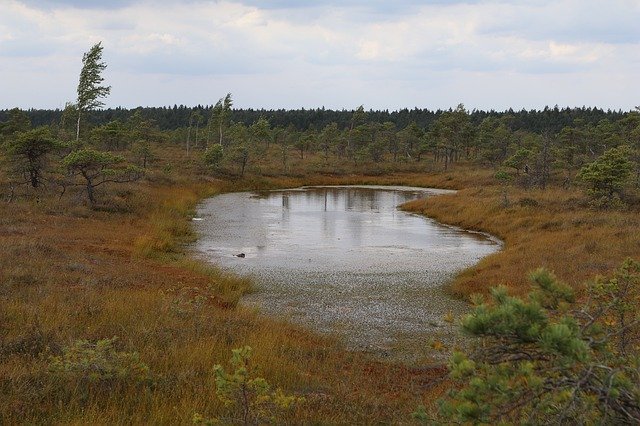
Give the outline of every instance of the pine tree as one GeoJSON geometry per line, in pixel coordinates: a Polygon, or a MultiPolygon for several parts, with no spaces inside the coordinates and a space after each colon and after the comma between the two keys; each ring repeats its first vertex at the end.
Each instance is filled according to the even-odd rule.
{"type": "MultiPolygon", "coordinates": [[[[640,317],[637,308],[640,297],[640,262],[627,259],[611,279],[597,279],[587,287],[587,296],[576,303],[573,291],[545,270],[538,270],[530,276],[537,288],[526,300],[509,296],[503,287],[492,291],[493,303],[480,303],[462,322],[463,331],[480,339],[469,356],[457,352],[451,359],[450,368],[453,385],[447,398],[441,402],[439,422],[498,424],[638,424],[640,420],[640,317]]],[[[418,419],[429,420],[423,407],[413,415],[418,419]]]]}
{"type": "Polygon", "coordinates": [[[38,188],[42,183],[48,155],[55,150],[61,147],[60,143],[54,139],[49,128],[45,127],[41,127],[24,132],[19,133],[11,139],[7,145],[7,151],[12,161],[12,165],[16,173],[25,179],[24,183],[28,183],[34,188],[38,188]]]}
{"type": "Polygon", "coordinates": [[[620,196],[624,187],[629,180],[633,167],[631,156],[632,152],[629,146],[625,145],[610,149],[595,161],[583,167],[578,176],[581,180],[589,185],[589,194],[596,199],[603,199],[608,206],[615,196],[620,196]]]}

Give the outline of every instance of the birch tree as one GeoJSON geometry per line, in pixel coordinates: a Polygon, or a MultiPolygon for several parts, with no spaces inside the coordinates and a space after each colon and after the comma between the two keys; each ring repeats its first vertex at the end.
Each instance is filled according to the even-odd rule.
{"type": "Polygon", "coordinates": [[[89,51],[84,54],[82,59],[83,65],[80,73],[79,82],[77,90],[77,100],[76,105],[77,111],[76,140],[79,140],[81,118],[85,112],[104,106],[104,103],[100,100],[110,94],[111,86],[100,85],[104,80],[102,73],[106,68],[106,63],[102,61],[102,54],[103,48],[100,41],[89,49],[89,51]]]}
{"type": "Polygon", "coordinates": [[[230,114],[233,103],[231,93],[228,93],[225,97],[220,99],[216,104],[212,110],[211,118],[210,119],[210,123],[213,122],[218,129],[219,137],[219,143],[222,147],[223,143],[224,131],[228,124],[230,114]]]}

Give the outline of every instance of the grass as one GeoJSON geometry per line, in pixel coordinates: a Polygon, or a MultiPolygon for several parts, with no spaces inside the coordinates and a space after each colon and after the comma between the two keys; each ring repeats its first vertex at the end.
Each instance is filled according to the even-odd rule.
{"type": "Polygon", "coordinates": [[[501,202],[500,188],[474,186],[457,192],[456,194],[409,202],[402,207],[406,210],[424,214],[446,223],[473,230],[483,231],[497,236],[505,242],[503,250],[480,261],[477,266],[461,273],[449,286],[453,294],[462,297],[467,297],[475,293],[486,293],[490,287],[500,284],[507,286],[515,294],[523,295],[529,290],[528,273],[539,266],[555,272],[558,277],[580,291],[580,284],[598,275],[606,275],[614,271],[625,257],[639,258],[640,250],[640,218],[635,210],[619,211],[598,210],[590,208],[584,196],[576,189],[551,188],[546,190],[527,190],[512,188],[510,206],[504,207],[501,202]]]}
{"type": "Polygon", "coordinates": [[[134,194],[126,211],[91,210],[73,204],[73,200],[42,199],[37,203],[26,200],[0,206],[3,225],[0,232],[0,391],[0,423],[53,423],[94,424],[133,423],[173,424],[188,423],[195,412],[211,417],[224,411],[215,396],[212,366],[227,361],[233,348],[252,345],[261,374],[271,383],[306,398],[307,402],[285,419],[292,423],[369,423],[409,418],[430,378],[442,376],[443,368],[414,369],[399,365],[379,363],[355,353],[347,352],[329,338],[319,337],[299,327],[265,318],[250,310],[236,307],[239,297],[251,287],[249,282],[187,258],[182,244],[193,238],[188,224],[196,202],[202,197],[233,188],[291,186],[301,184],[301,179],[269,179],[257,184],[251,180],[222,184],[212,182],[196,185],[179,181],[169,185],[149,183],[134,185],[116,190],[134,194]],[[81,338],[93,342],[114,336],[118,352],[137,353],[152,373],[152,384],[142,386],[137,383],[120,383],[117,388],[62,381],[48,370],[52,358],[81,338]]]}
{"type": "Polygon", "coordinates": [[[58,200],[57,196],[23,197],[11,204],[0,203],[0,424],[31,423],[115,424],[188,424],[195,412],[211,418],[225,411],[215,396],[213,364],[227,364],[232,349],[246,345],[253,347],[261,375],[274,385],[306,398],[306,402],[281,420],[286,423],[364,424],[409,422],[411,413],[420,402],[430,407],[448,384],[438,380],[447,370],[442,366],[411,367],[375,361],[361,354],[346,351],[332,339],[319,336],[297,326],[265,318],[236,304],[243,293],[250,291],[251,282],[190,259],[183,246],[194,238],[189,224],[198,200],[225,191],[293,187],[303,185],[370,184],[425,186],[460,189],[457,193],[409,203],[403,208],[428,215],[449,224],[492,233],[505,241],[504,251],[488,257],[455,279],[450,290],[460,297],[487,290],[490,285],[504,283],[518,294],[527,291],[526,272],[542,265],[574,285],[596,273],[608,273],[626,256],[637,257],[640,250],[639,220],[635,211],[604,212],[589,209],[583,196],[575,190],[510,190],[511,207],[502,207],[500,189],[493,184],[491,171],[461,165],[446,173],[431,173],[433,166],[404,165],[393,173],[378,165],[369,165],[359,174],[346,162],[329,167],[313,156],[302,162],[292,157],[285,176],[274,162],[255,165],[272,176],[217,179],[201,177],[198,162],[166,147],[145,182],[110,188],[102,197],[100,209],[90,210],[72,196],[58,200]],[[136,354],[150,368],[151,383],[125,381],[112,386],[61,380],[49,371],[50,360],[82,338],[92,342],[116,336],[116,351],[136,354]]]}

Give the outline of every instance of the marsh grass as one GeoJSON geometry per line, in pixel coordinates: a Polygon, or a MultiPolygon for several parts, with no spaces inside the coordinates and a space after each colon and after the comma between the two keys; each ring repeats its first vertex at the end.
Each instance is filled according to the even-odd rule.
{"type": "Polygon", "coordinates": [[[579,191],[554,188],[544,190],[525,190],[513,188],[511,196],[516,202],[507,207],[501,206],[497,187],[469,187],[454,194],[409,202],[402,206],[406,210],[424,214],[443,222],[469,229],[488,232],[501,238],[505,242],[503,250],[480,261],[478,265],[463,272],[451,283],[450,289],[456,296],[467,297],[474,293],[486,293],[490,286],[503,284],[519,295],[525,294],[530,288],[526,277],[528,272],[538,267],[544,267],[555,272],[558,277],[579,290],[582,283],[597,275],[610,274],[625,257],[637,258],[640,253],[640,218],[633,209],[610,211],[590,208],[587,201],[579,191]]]}
{"type": "Polygon", "coordinates": [[[59,199],[58,194],[18,194],[13,203],[0,202],[0,424],[33,423],[104,424],[187,424],[196,412],[212,419],[225,411],[215,395],[214,364],[225,364],[232,349],[251,345],[259,375],[289,394],[305,397],[305,403],[285,415],[281,422],[293,424],[360,424],[408,422],[418,403],[431,407],[447,386],[443,365],[414,367],[375,361],[360,353],[347,351],[334,341],[287,323],[266,318],[237,304],[239,298],[251,288],[250,282],[189,258],[186,244],[195,238],[189,225],[198,201],[219,192],[294,187],[302,185],[371,184],[423,186],[462,189],[457,193],[406,204],[405,209],[429,215],[445,223],[492,233],[506,241],[503,251],[488,257],[456,278],[451,287],[459,297],[486,290],[492,285],[502,282],[519,294],[529,289],[524,279],[528,270],[544,265],[572,285],[597,273],[608,273],[626,256],[636,257],[640,251],[639,220],[635,211],[602,212],[588,208],[579,192],[569,190],[527,191],[514,189],[510,195],[515,201],[508,209],[500,206],[500,190],[492,181],[492,171],[461,165],[446,173],[436,173],[430,165],[368,165],[360,170],[343,161],[329,167],[313,155],[304,162],[293,159],[285,176],[275,162],[254,165],[270,176],[203,176],[197,161],[170,147],[159,151],[156,162],[144,181],[101,190],[99,208],[89,209],[74,193],[59,199]],[[80,340],[94,343],[113,338],[114,353],[134,354],[149,370],[149,381],[119,383],[116,387],[91,386],[62,379],[50,371],[51,362],[80,340]]]}
{"type": "MultiPolygon", "coordinates": [[[[227,183],[211,180],[197,182],[175,179],[168,183],[142,182],[130,186],[129,211],[93,209],[77,204],[73,198],[59,200],[55,197],[34,202],[26,199],[0,204],[0,340],[0,423],[143,424],[182,424],[190,422],[195,412],[215,418],[225,411],[215,396],[213,365],[224,363],[232,349],[250,344],[260,376],[291,394],[305,397],[305,405],[287,413],[283,420],[292,423],[363,423],[406,418],[418,402],[425,381],[444,372],[440,369],[416,370],[404,366],[379,363],[357,353],[345,352],[333,339],[316,336],[302,328],[261,317],[252,310],[236,306],[241,295],[250,290],[250,282],[189,258],[184,245],[193,239],[189,224],[197,200],[223,190],[283,187],[302,185],[302,178],[253,178],[227,183]],[[52,361],[82,340],[92,344],[112,338],[114,353],[133,354],[149,369],[149,381],[98,385],[62,377],[51,370],[52,361]]],[[[350,178],[319,178],[312,183],[346,183],[350,178]]],[[[101,193],[105,204],[116,193],[101,193]]]]}

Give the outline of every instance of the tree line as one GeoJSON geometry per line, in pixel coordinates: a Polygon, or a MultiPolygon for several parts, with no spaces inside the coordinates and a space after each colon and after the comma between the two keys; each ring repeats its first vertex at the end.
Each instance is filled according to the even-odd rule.
{"type": "MultiPolygon", "coordinates": [[[[84,54],[75,103],[68,103],[63,111],[21,110],[16,108],[0,113],[0,142],[4,148],[12,195],[15,187],[27,184],[36,189],[46,184],[60,187],[63,194],[69,186],[84,185],[89,202],[95,203],[95,188],[105,183],[129,181],[141,176],[159,146],[170,145],[182,147],[190,161],[197,161],[208,173],[244,176],[247,170],[257,173],[289,173],[294,157],[301,161],[314,159],[307,167],[326,172],[346,163],[354,171],[362,171],[373,165],[384,163],[389,171],[409,164],[415,171],[429,165],[431,171],[447,171],[463,161],[495,169],[497,179],[505,187],[514,184],[545,189],[552,179],[566,187],[578,182],[585,186],[596,204],[610,207],[623,203],[624,190],[629,186],[640,187],[640,111],[618,112],[589,108],[568,109],[546,108],[541,111],[468,111],[462,104],[445,111],[414,110],[386,111],[366,111],[363,105],[352,111],[312,110],[275,111],[234,109],[232,95],[228,94],[211,106],[125,109],[100,109],[111,88],[103,84],[102,73],[107,66],[101,59],[102,47],[99,42],[84,54]],[[258,167],[268,159],[269,170],[258,167]]],[[[504,204],[508,204],[505,190],[504,204]]]]}
{"type": "MultiPolygon", "coordinates": [[[[471,122],[477,126],[487,117],[500,118],[509,116],[514,130],[525,130],[539,133],[545,131],[556,132],[578,120],[594,125],[603,120],[616,121],[625,116],[626,112],[619,110],[606,110],[595,107],[561,108],[555,106],[542,109],[494,111],[473,110],[469,112],[471,122]]],[[[342,129],[348,127],[355,109],[331,110],[323,107],[312,109],[270,109],[236,108],[231,111],[230,118],[234,122],[250,125],[262,117],[266,119],[275,127],[287,127],[292,126],[297,130],[320,129],[334,122],[342,129]]],[[[190,117],[196,112],[204,116],[209,116],[215,105],[198,105],[194,106],[175,105],[162,107],[110,108],[91,111],[91,121],[96,125],[102,125],[115,120],[126,121],[134,114],[139,113],[146,119],[155,121],[161,130],[175,130],[188,125],[190,117]]],[[[431,110],[423,108],[403,109],[394,111],[384,110],[367,110],[369,120],[381,123],[390,122],[400,129],[414,122],[421,127],[427,127],[444,114],[453,110],[431,110]]],[[[60,122],[65,112],[65,109],[29,109],[24,111],[34,126],[54,125],[60,122]]],[[[0,110],[0,121],[6,121],[10,113],[10,109],[0,110]]]]}
{"type": "MultiPolygon", "coordinates": [[[[42,178],[43,160],[52,150],[75,151],[80,147],[116,157],[99,160],[100,167],[113,174],[112,163],[134,164],[143,170],[153,156],[153,149],[163,144],[183,147],[187,156],[200,161],[211,173],[244,175],[246,170],[269,157],[281,173],[287,174],[294,157],[302,160],[311,157],[326,167],[346,163],[356,170],[370,164],[412,165],[431,164],[433,170],[448,171],[461,161],[495,169],[498,180],[506,185],[546,188],[552,179],[566,187],[578,181],[586,185],[598,203],[610,206],[620,202],[625,186],[640,186],[640,111],[623,113],[617,120],[601,119],[595,123],[579,118],[555,132],[547,129],[540,132],[521,129],[515,115],[486,116],[478,123],[462,104],[451,110],[442,112],[426,127],[412,121],[402,128],[391,121],[378,122],[378,116],[360,107],[348,114],[349,119],[344,125],[333,121],[320,128],[311,126],[302,131],[292,124],[285,127],[276,125],[263,115],[249,124],[234,120],[233,97],[228,94],[207,110],[192,109],[185,126],[163,131],[161,123],[146,117],[142,109],[135,110],[124,119],[117,118],[103,124],[94,123],[92,111],[68,105],[57,122],[46,126],[34,126],[27,112],[15,109],[9,111],[6,121],[0,123],[0,134],[11,156],[14,175],[20,175],[35,188],[42,178]],[[38,151],[23,152],[29,143],[40,146],[38,151]]],[[[86,178],[97,174],[76,170],[80,176],[86,178]]],[[[92,183],[88,181],[87,192],[92,200],[92,183]]],[[[126,166],[128,180],[134,169],[126,166]]]]}

